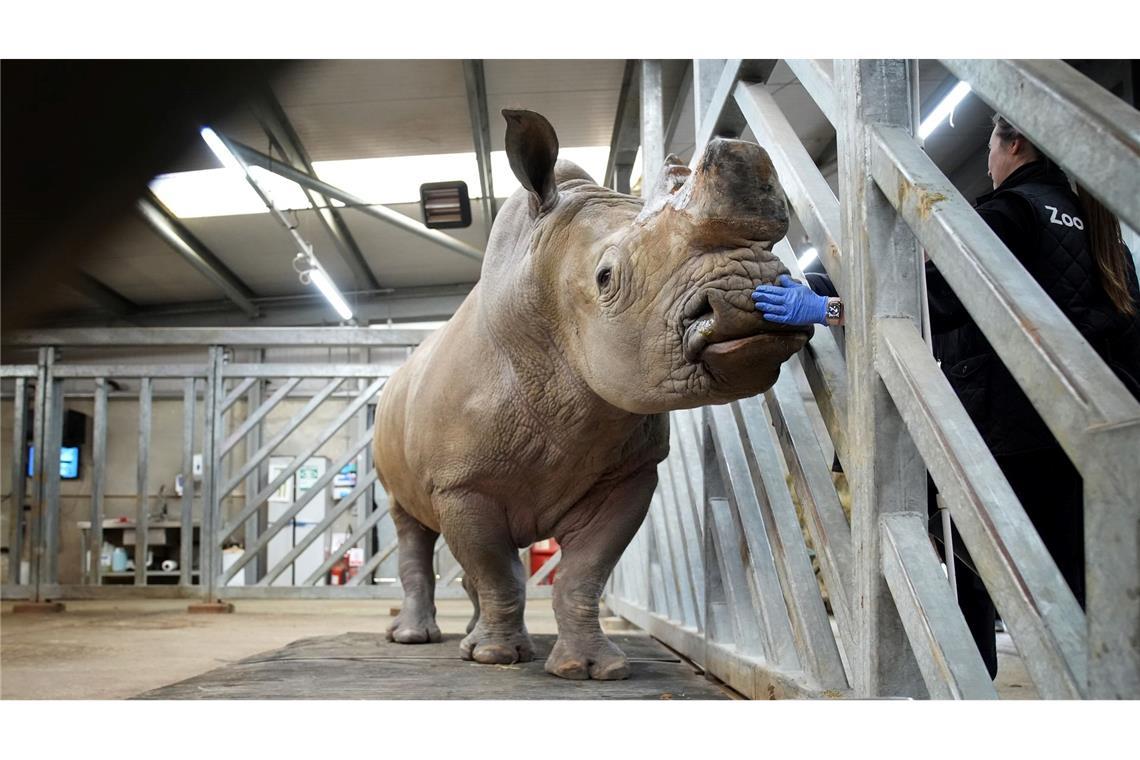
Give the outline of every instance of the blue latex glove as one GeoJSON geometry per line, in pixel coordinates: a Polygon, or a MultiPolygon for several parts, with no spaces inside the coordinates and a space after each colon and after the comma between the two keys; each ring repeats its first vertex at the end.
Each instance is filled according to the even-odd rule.
{"type": "Polygon", "coordinates": [[[751,294],[756,309],[761,311],[765,320],[781,324],[792,325],[826,324],[826,311],[828,298],[814,293],[810,287],[796,282],[785,274],[778,277],[779,285],[758,285],[751,294]]]}

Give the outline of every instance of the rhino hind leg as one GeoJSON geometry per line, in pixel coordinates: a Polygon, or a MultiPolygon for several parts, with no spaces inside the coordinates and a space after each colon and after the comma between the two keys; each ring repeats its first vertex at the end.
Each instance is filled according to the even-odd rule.
{"type": "Polygon", "coordinates": [[[639,471],[599,500],[587,520],[576,523],[574,531],[558,537],[563,553],[553,591],[553,605],[558,628],[558,639],[545,663],[545,671],[559,677],[576,680],[616,680],[630,677],[630,669],[626,656],[602,631],[599,619],[599,604],[604,585],[614,566],[644,520],[657,480],[656,466],[639,471]]]}
{"type": "Polygon", "coordinates": [[[460,643],[460,654],[463,659],[486,664],[509,664],[534,660],[534,648],[523,619],[525,607],[525,574],[515,546],[500,509],[492,501],[468,494],[460,500],[441,502],[437,508],[445,538],[464,571],[464,586],[475,605],[475,613],[467,635],[460,643]]]}
{"type": "Polygon", "coordinates": [[[420,524],[393,500],[391,510],[397,532],[400,581],[404,591],[404,599],[400,612],[387,629],[387,640],[405,644],[437,642],[441,641],[441,633],[435,619],[436,611],[434,600],[435,575],[433,566],[434,546],[440,534],[420,524]]]}
{"type": "Polygon", "coordinates": [[[479,619],[480,612],[478,595],[473,582],[470,578],[465,575],[462,580],[462,585],[469,598],[472,603],[474,610],[473,615],[468,624],[465,633],[470,634],[475,627],[479,619]]]}

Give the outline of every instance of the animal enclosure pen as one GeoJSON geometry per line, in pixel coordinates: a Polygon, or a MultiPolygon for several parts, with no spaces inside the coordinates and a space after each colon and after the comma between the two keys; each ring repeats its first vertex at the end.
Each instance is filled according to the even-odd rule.
{"type": "MultiPolygon", "coordinates": [[[[1140,405],[923,152],[918,141],[915,60],[786,61],[837,132],[842,184],[836,197],[764,84],[777,61],[693,61],[689,80],[698,154],[711,137],[751,133],[772,157],[794,215],[813,241],[850,314],[844,335],[822,327],[762,397],[671,414],[669,459],[662,463],[649,515],[608,581],[604,601],[609,608],[747,697],[846,697],[993,698],[997,695],[926,533],[926,472],[934,479],[1042,698],[1140,698],[1140,461],[1140,405]],[[1083,611],[935,362],[923,338],[922,251],[936,263],[1079,470],[1085,483],[1088,604],[1083,611]],[[837,458],[851,485],[849,518],[831,470],[837,458]]],[[[341,328],[275,330],[271,328],[47,331],[5,337],[6,347],[33,352],[36,359],[0,368],[12,422],[6,519],[12,568],[4,599],[107,599],[172,596],[191,600],[401,598],[392,571],[394,535],[368,450],[369,406],[422,333],[341,328]],[[156,439],[180,440],[177,467],[185,476],[202,453],[201,480],[187,477],[177,503],[177,582],[161,584],[147,571],[156,439]],[[91,492],[71,499],[45,464],[58,462],[65,398],[90,403],[92,411],[91,492]],[[108,509],[108,421],[123,402],[134,406],[135,493],[114,510],[108,509]],[[136,535],[130,583],[106,584],[99,557],[110,512],[126,516],[136,535]],[[357,479],[314,528],[270,562],[268,548],[350,463],[357,479]],[[67,509],[90,522],[84,577],[61,565],[67,509]],[[95,347],[178,350],[178,360],[114,363],[69,358],[95,347]],[[271,519],[268,504],[308,460],[322,454],[329,462],[304,494],[290,495],[271,519]],[[330,585],[327,574],[352,546],[361,549],[362,565],[345,586],[330,585]],[[292,581],[282,582],[319,539],[329,552],[292,581]],[[158,400],[177,406],[174,425],[155,430],[158,400]],[[271,456],[289,449],[288,457],[271,476],[271,456]],[[28,477],[27,431],[36,453],[28,477]]],[[[1140,115],[1061,62],[945,61],[945,66],[1007,117],[1129,225],[1140,228],[1140,115]]],[[[647,178],[659,170],[682,104],[665,113],[659,60],[638,62],[621,100],[640,100],[639,141],[647,178]]],[[[462,598],[461,570],[439,542],[436,596],[462,598]]],[[[627,191],[634,149],[615,144],[606,183],[627,191]]],[[[548,596],[557,552],[528,580],[528,597],[548,596]]],[[[794,276],[803,278],[787,240],[775,248],[794,276]]]]}

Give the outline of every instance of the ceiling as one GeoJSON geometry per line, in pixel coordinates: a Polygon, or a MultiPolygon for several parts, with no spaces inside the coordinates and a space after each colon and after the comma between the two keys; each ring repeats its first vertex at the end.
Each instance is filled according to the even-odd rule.
{"type": "MultiPolygon", "coordinates": [[[[76,263],[102,293],[102,298],[87,288],[50,287],[41,295],[42,325],[336,324],[336,315],[300,280],[290,264],[297,247],[275,217],[267,213],[185,219],[181,222],[253,295],[264,316],[251,320],[225,299],[224,293],[133,213],[114,219],[91,252],[76,263]]],[[[474,152],[468,85],[461,60],[345,60],[296,62],[281,68],[271,82],[272,92],[311,162],[474,152]]],[[[313,210],[295,212],[299,233],[321,253],[322,263],[365,321],[437,318],[451,312],[479,276],[479,262],[348,207],[338,212],[379,288],[358,281],[313,210]]],[[[502,108],[526,108],[544,114],[555,127],[562,147],[609,146],[614,135],[626,60],[486,60],[483,65],[491,151],[503,150],[502,108]]],[[[968,198],[988,188],[984,151],[992,111],[974,96],[967,96],[952,118],[925,141],[926,152],[968,198]]],[[[786,65],[780,61],[765,84],[834,189],[837,184],[834,130],[786,65]]],[[[692,154],[694,127],[686,62],[673,62],[665,82],[667,119],[676,106],[676,129],[668,149],[686,160],[692,154]]],[[[221,133],[264,153],[272,152],[269,139],[249,105],[240,103],[214,124],[221,133]]],[[[935,60],[920,63],[920,101],[926,115],[957,81],[935,60]]],[[[219,164],[201,140],[192,139],[173,152],[160,174],[216,168],[219,164]]],[[[481,250],[489,230],[481,202],[472,201],[472,226],[445,233],[481,250]]],[[[389,208],[419,222],[419,204],[399,204],[389,208]]],[[[796,225],[788,237],[797,250],[809,245],[796,225]]],[[[1110,73],[1098,75],[1105,83],[1121,70],[1091,62],[1110,73]]]]}

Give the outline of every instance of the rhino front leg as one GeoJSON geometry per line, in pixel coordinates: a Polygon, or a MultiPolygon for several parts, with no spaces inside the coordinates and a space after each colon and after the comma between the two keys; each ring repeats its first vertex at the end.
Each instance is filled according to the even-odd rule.
{"type": "Polygon", "coordinates": [[[568,527],[559,537],[562,553],[553,590],[553,606],[558,628],[558,639],[545,664],[546,671],[562,678],[609,680],[629,678],[630,672],[626,656],[602,631],[599,620],[599,604],[604,585],[614,566],[644,520],[657,482],[656,466],[638,471],[588,508],[593,510],[584,515],[572,512],[567,518],[568,527]]]}
{"type": "Polygon", "coordinates": [[[434,603],[435,574],[433,566],[434,546],[440,534],[424,526],[393,501],[391,511],[397,532],[400,581],[404,592],[404,600],[400,612],[387,630],[388,640],[406,644],[437,642],[441,641],[441,633],[435,620],[436,610],[434,603]]]}
{"type": "Polygon", "coordinates": [[[525,597],[525,574],[502,510],[493,501],[477,495],[466,495],[455,500],[437,497],[442,530],[450,548],[464,570],[464,585],[475,606],[475,617],[467,635],[460,644],[460,654],[465,659],[487,664],[506,664],[531,661],[534,657],[533,645],[524,623],[525,597]]]}

